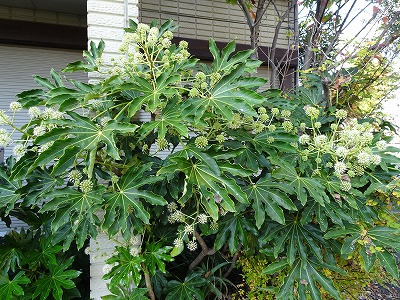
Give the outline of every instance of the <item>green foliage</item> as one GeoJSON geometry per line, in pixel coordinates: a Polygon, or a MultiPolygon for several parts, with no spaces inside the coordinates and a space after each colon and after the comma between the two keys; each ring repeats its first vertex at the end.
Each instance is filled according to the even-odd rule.
{"type": "Polygon", "coordinates": [[[63,294],[72,299],[81,297],[76,287],[76,280],[81,272],[71,268],[76,253],[71,246],[68,253],[62,253],[63,246],[59,245],[55,245],[50,237],[38,231],[24,231],[23,229],[19,232],[13,231],[8,234],[0,244],[0,256],[2,260],[0,280],[0,295],[5,299],[49,299],[51,296],[55,299],[63,299],[63,294]]]}
{"type": "MultiPolygon", "coordinates": [[[[379,189],[384,193],[398,191],[394,178],[398,171],[395,167],[400,160],[392,154],[399,150],[386,145],[390,140],[390,125],[377,119],[350,119],[344,110],[321,108],[322,90],[319,76],[310,75],[310,82],[289,95],[275,89],[257,93],[266,80],[250,76],[261,62],[250,60],[251,51],[235,52],[235,43],[228,43],[221,51],[211,39],[210,50],[215,60],[209,67],[190,57],[187,42],[171,45],[173,23],[167,21],[160,28],[132,22],[121,48],[122,58],[108,69],[101,64],[102,42],[85,53],[87,61],[70,64],[64,71],[99,71],[104,79],[91,84],[65,79],[52,70],[50,79],[34,77],[42,88],[20,93],[18,102],[30,113],[31,121],[20,129],[22,136],[17,157],[8,159],[0,172],[0,210],[2,218],[8,222],[9,215],[24,220],[31,229],[7,235],[1,245],[2,284],[0,290],[7,298],[22,295],[36,299],[71,297],[79,272],[72,269],[72,248],[82,249],[88,238],[95,238],[100,230],[112,238],[122,236],[113,254],[107,258],[104,279],[109,279],[110,295],[104,299],[144,299],[154,293],[158,299],[221,299],[237,285],[236,261],[245,253],[262,256],[266,263],[260,276],[268,277],[272,288],[267,291],[278,299],[320,299],[327,294],[338,300],[341,296],[337,284],[326,271],[346,275],[337,262],[357,257],[367,273],[377,261],[392,277],[399,277],[391,252],[399,250],[399,229],[388,217],[387,201],[374,192],[379,189]],[[278,271],[282,276],[271,278],[278,271]]],[[[257,280],[247,278],[261,295],[264,291],[257,280]]],[[[243,259],[241,264],[244,274],[250,274],[243,259]]]]}

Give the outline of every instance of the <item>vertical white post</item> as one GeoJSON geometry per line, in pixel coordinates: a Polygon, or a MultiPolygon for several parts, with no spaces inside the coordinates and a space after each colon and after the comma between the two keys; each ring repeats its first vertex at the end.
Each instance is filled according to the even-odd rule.
{"type": "MultiPolygon", "coordinates": [[[[115,58],[119,55],[118,51],[122,41],[125,27],[127,27],[129,19],[138,20],[139,13],[138,6],[138,0],[87,0],[87,9],[88,15],[87,19],[88,27],[88,40],[97,43],[102,39],[105,41],[105,50],[103,53],[103,64],[111,66],[111,57],[115,58]]],[[[105,261],[111,254],[114,249],[115,242],[109,240],[106,234],[100,233],[96,240],[90,240],[90,252],[91,262],[90,273],[91,279],[90,281],[91,299],[100,300],[102,296],[109,294],[106,284],[106,281],[102,280],[103,273],[103,269],[105,265],[105,261]]],[[[89,81],[94,82],[100,79],[99,74],[92,72],[89,76],[89,81]]]]}

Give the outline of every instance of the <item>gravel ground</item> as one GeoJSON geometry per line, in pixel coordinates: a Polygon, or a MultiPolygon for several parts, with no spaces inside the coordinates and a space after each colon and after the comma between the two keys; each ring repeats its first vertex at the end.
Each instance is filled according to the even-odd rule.
{"type": "Polygon", "coordinates": [[[400,300],[400,287],[389,284],[386,286],[381,286],[377,284],[371,283],[369,287],[365,291],[364,295],[359,297],[359,300],[400,300]]]}

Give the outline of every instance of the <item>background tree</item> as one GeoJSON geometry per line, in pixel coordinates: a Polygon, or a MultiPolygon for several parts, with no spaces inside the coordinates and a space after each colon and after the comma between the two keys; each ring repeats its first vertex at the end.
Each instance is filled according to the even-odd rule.
{"type": "MultiPolygon", "coordinates": [[[[359,105],[356,94],[367,90],[371,105],[362,111],[352,112],[362,114],[370,111],[396,87],[396,71],[391,67],[399,52],[399,39],[400,35],[399,14],[399,0],[375,1],[345,0],[331,1],[327,0],[309,1],[288,1],[287,10],[279,11],[276,7],[276,1],[257,0],[227,0],[227,3],[238,5],[241,9],[250,31],[250,45],[254,50],[260,46],[259,41],[260,29],[267,20],[273,17],[267,13],[273,8],[278,16],[276,21],[274,37],[271,42],[270,51],[267,55],[271,74],[269,81],[271,87],[279,87],[278,79],[287,58],[291,57],[290,53],[295,48],[299,50],[300,71],[312,70],[321,76],[325,95],[325,102],[330,105],[338,102],[337,96],[340,95],[339,105],[346,103],[346,108],[353,109],[359,105]],[[281,25],[296,12],[298,17],[292,39],[293,43],[286,50],[287,54],[280,61],[276,61],[276,53],[278,36],[283,31],[288,29],[281,25]],[[353,95],[348,95],[350,89],[353,95]],[[353,82],[356,88],[351,87],[353,82]]],[[[364,94],[360,98],[365,99],[364,94]]]]}

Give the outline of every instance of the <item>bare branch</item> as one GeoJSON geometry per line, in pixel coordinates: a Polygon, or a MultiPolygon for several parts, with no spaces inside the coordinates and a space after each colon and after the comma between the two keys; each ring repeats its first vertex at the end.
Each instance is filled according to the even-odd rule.
{"type": "Polygon", "coordinates": [[[234,255],[233,257],[229,268],[224,275],[225,278],[229,276],[229,275],[232,271],[234,268],[236,264],[236,262],[239,256],[240,250],[241,252],[242,244],[240,243],[239,242],[237,250],[234,255]]]}
{"type": "MultiPolygon", "coordinates": [[[[279,62],[276,66],[275,63],[276,47],[281,27],[284,21],[289,15],[290,12],[292,12],[297,2],[297,1],[293,0],[288,8],[282,16],[279,16],[279,20],[275,28],[273,41],[272,42],[271,47],[271,51],[269,56],[269,60],[270,60],[273,67],[272,69],[274,69],[278,68],[281,62],[279,62]]],[[[272,70],[270,81],[273,86],[276,78],[276,71],[272,70]]]]}
{"type": "Polygon", "coordinates": [[[305,50],[305,56],[304,61],[303,70],[309,69],[311,66],[314,60],[315,55],[314,51],[313,47],[314,48],[317,42],[318,38],[320,34],[323,16],[324,16],[329,1],[327,0],[318,0],[317,5],[314,16],[314,22],[308,42],[307,47],[305,50]]]}
{"type": "Polygon", "coordinates": [[[247,23],[250,29],[254,27],[254,23],[251,15],[249,10],[248,10],[247,6],[244,2],[244,0],[238,0],[238,4],[240,8],[241,8],[245,15],[247,23]]]}

